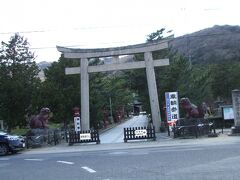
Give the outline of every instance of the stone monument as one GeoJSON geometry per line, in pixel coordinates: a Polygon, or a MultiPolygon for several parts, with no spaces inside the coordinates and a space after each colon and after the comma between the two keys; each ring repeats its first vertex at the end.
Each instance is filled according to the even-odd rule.
{"type": "Polygon", "coordinates": [[[232,102],[233,106],[234,118],[234,127],[232,127],[232,134],[240,133],[240,90],[236,89],[234,90],[232,90],[232,102]]]}

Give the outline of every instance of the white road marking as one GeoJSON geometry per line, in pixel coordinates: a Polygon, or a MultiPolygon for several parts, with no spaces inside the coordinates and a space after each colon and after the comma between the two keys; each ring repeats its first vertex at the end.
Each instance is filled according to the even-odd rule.
{"type": "Polygon", "coordinates": [[[142,155],[148,155],[150,153],[148,152],[136,152],[138,153],[133,153],[130,155],[137,155],[135,156],[142,155]]]}
{"type": "Polygon", "coordinates": [[[0,158],[0,161],[6,161],[10,160],[10,158],[0,158]]]}
{"type": "Polygon", "coordinates": [[[112,152],[108,154],[112,155],[116,155],[127,154],[129,152],[112,152]]]}
{"type": "Polygon", "coordinates": [[[90,168],[85,166],[86,167],[81,167],[81,168],[86,170],[87,171],[91,173],[96,173],[96,171],[90,168]]]}
{"type": "Polygon", "coordinates": [[[25,159],[23,160],[30,161],[43,161],[43,159],[25,159]]]}
{"type": "Polygon", "coordinates": [[[74,163],[75,162],[62,161],[58,161],[56,162],[66,164],[73,165],[74,163]]]}

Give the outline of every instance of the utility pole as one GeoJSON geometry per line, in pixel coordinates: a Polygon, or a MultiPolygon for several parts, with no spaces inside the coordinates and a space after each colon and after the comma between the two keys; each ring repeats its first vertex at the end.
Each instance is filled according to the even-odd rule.
{"type": "Polygon", "coordinates": [[[192,69],[192,58],[191,60],[192,57],[189,53],[188,57],[189,63],[189,68],[192,69]]]}
{"type": "Polygon", "coordinates": [[[192,67],[192,57],[191,57],[189,44],[190,44],[189,36],[187,36],[187,50],[189,65],[189,69],[193,68],[192,67]]]}
{"type": "Polygon", "coordinates": [[[112,104],[111,95],[109,98],[110,110],[111,120],[111,124],[113,121],[113,117],[112,108],[112,104]]]}

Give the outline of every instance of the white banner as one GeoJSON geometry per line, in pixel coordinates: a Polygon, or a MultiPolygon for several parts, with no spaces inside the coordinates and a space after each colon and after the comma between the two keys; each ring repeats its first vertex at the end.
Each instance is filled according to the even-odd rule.
{"type": "Polygon", "coordinates": [[[91,134],[89,133],[83,133],[85,134],[80,134],[80,140],[91,140],[91,134]]]}
{"type": "Polygon", "coordinates": [[[167,120],[169,124],[170,124],[178,120],[179,118],[179,105],[178,92],[166,92],[165,95],[166,104],[167,120]]]}
{"type": "Polygon", "coordinates": [[[147,130],[145,129],[141,129],[143,130],[136,130],[134,131],[135,135],[135,137],[138,137],[147,136],[147,130]]]}
{"type": "Polygon", "coordinates": [[[75,129],[76,132],[80,132],[81,130],[81,122],[80,117],[74,117],[74,121],[75,129]]]}

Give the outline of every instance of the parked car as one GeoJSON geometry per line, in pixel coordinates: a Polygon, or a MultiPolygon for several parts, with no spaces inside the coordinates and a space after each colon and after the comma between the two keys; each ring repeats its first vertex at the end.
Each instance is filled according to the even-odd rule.
{"type": "Polygon", "coordinates": [[[22,136],[12,135],[9,134],[5,132],[1,131],[0,132],[0,155],[6,155],[10,153],[10,152],[12,153],[16,153],[16,152],[25,148],[25,140],[22,136]]]}

